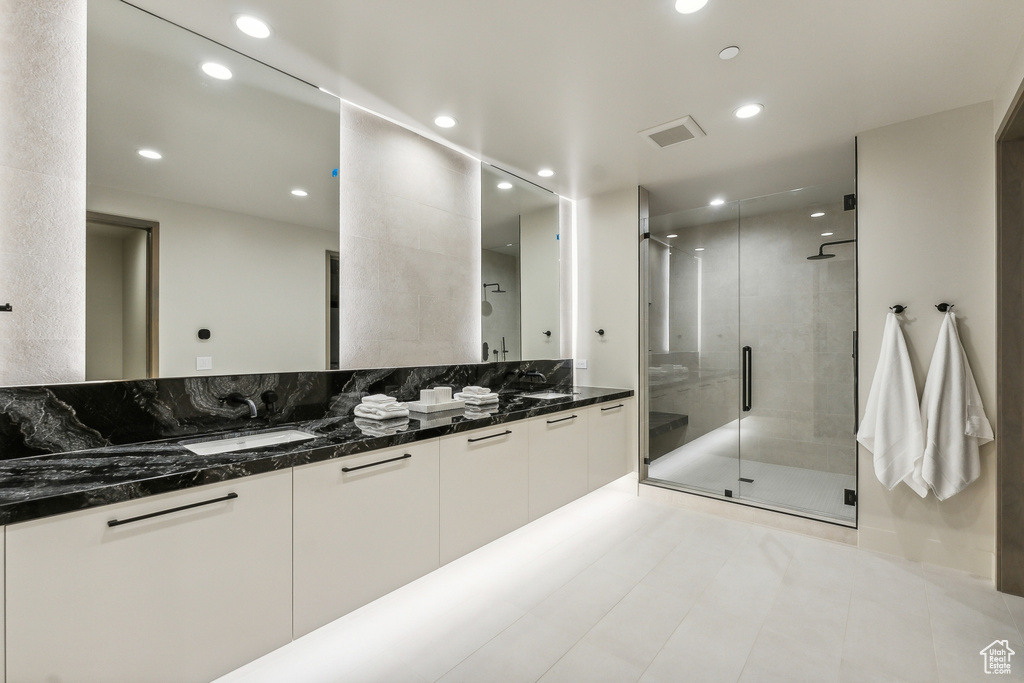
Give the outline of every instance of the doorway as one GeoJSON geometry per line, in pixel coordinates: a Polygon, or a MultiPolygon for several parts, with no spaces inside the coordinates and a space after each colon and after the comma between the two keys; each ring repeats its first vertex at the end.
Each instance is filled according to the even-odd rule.
{"type": "Polygon", "coordinates": [[[87,211],[86,220],[86,380],[117,380],[155,377],[158,373],[158,226],[156,222],[87,211]]]}

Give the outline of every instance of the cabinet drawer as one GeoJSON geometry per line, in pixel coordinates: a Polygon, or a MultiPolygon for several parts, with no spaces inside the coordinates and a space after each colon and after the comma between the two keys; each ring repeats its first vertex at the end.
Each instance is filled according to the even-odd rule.
{"type": "Polygon", "coordinates": [[[552,414],[529,420],[529,519],[534,520],[588,493],[588,413],[585,408],[577,411],[552,414]]]}
{"type": "Polygon", "coordinates": [[[632,437],[632,422],[635,417],[635,402],[633,398],[594,405],[588,408],[589,456],[589,489],[594,490],[634,470],[636,455],[636,445],[632,437]]]}
{"type": "Polygon", "coordinates": [[[527,523],[528,519],[528,429],[524,421],[442,437],[440,444],[440,532],[441,536],[440,559],[443,565],[527,523]]]}
{"type": "Polygon", "coordinates": [[[10,681],[169,681],[209,681],[291,641],[291,469],[10,526],[6,531],[7,609],[7,674],[10,681]]]}
{"type": "Polygon", "coordinates": [[[439,567],[439,446],[437,438],[400,447],[299,467],[294,470],[294,634],[297,638],[439,567]]]}

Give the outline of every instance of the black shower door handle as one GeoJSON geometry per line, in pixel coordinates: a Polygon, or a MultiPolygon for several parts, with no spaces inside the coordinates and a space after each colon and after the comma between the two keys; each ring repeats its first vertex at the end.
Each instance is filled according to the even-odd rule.
{"type": "Polygon", "coordinates": [[[746,412],[750,411],[752,407],[752,347],[748,346],[744,346],[742,350],[742,410],[746,412]]]}

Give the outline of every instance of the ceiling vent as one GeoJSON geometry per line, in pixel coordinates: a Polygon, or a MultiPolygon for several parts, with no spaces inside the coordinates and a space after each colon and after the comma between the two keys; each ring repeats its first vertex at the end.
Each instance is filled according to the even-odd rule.
{"type": "Polygon", "coordinates": [[[699,137],[706,137],[705,133],[690,115],[685,117],[639,132],[643,136],[659,147],[663,148],[678,144],[699,137]]]}

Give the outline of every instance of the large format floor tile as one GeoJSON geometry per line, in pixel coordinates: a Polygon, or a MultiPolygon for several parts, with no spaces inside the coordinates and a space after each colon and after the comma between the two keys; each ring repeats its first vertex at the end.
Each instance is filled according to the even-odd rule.
{"type": "Polygon", "coordinates": [[[1003,680],[1024,680],[1024,599],[997,593],[987,580],[826,541],[641,500],[627,478],[584,497],[220,679],[223,683],[432,682],[541,682],[678,683],[682,681],[768,682],[987,681],[981,650],[994,641],[1005,641],[1021,660],[1003,680]]]}

